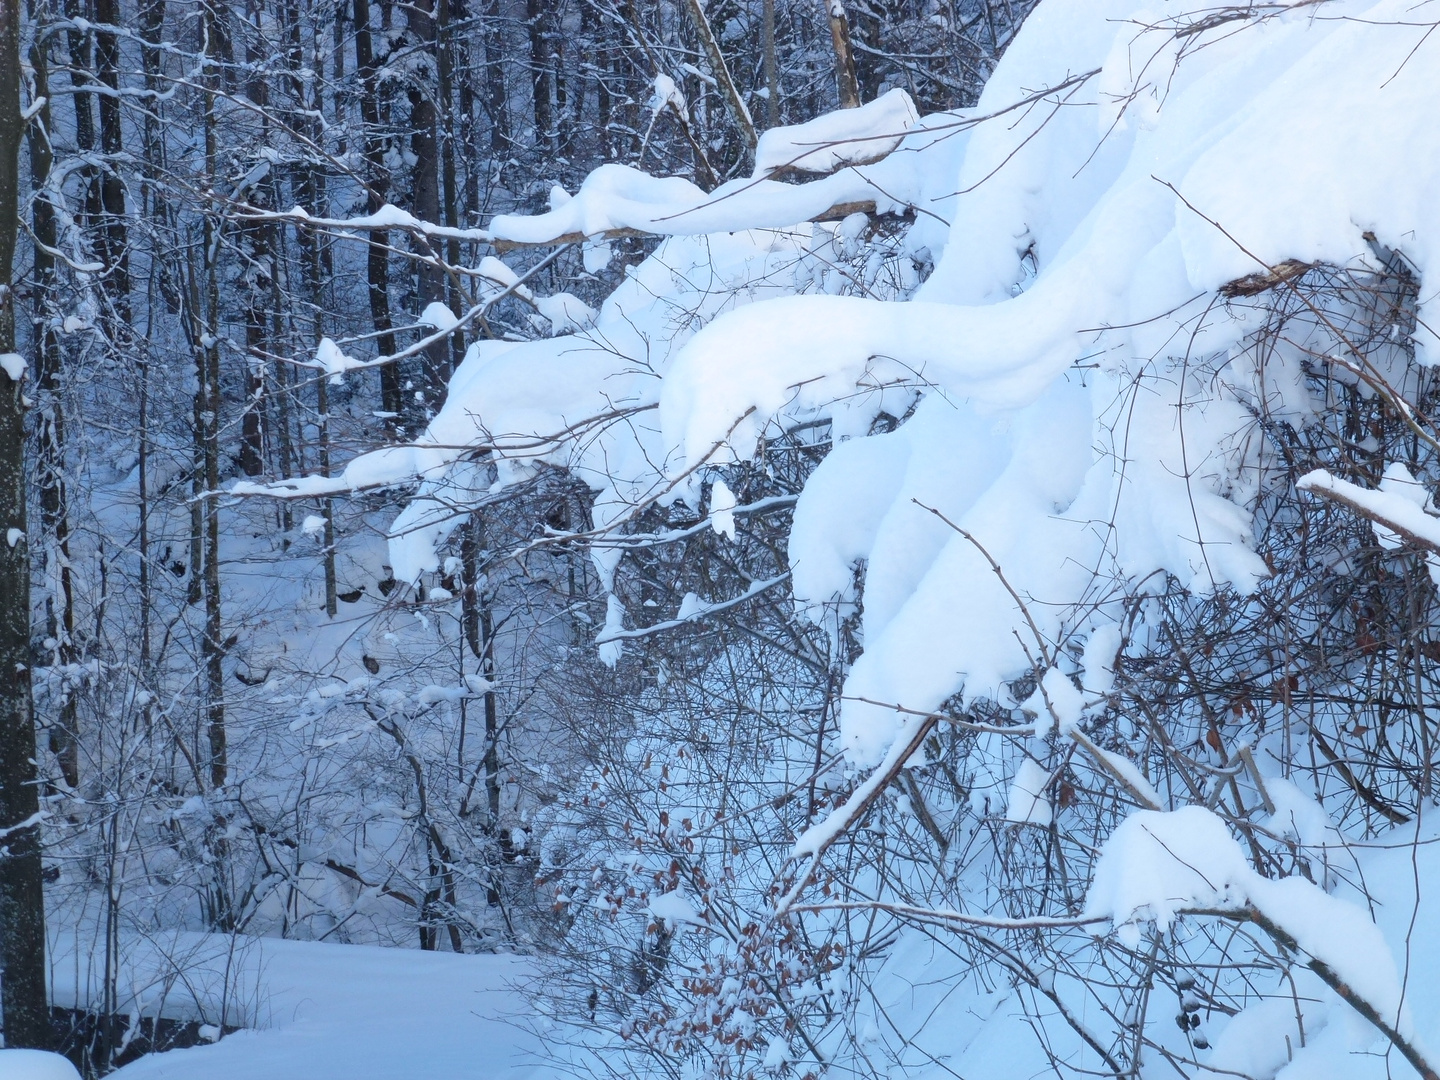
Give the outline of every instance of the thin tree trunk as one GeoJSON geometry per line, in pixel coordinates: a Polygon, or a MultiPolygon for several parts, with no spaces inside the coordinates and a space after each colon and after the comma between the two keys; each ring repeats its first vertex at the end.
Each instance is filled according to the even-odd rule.
{"type": "Polygon", "coordinates": [[[552,103],[552,73],[550,60],[548,7],[545,0],[526,0],[526,16],[529,39],[534,129],[534,147],[539,148],[551,148],[554,134],[552,103]]]}
{"type": "MultiPolygon", "coordinates": [[[[74,91],[71,96],[75,117],[75,145],[81,155],[93,154],[96,144],[95,124],[92,103],[93,93],[88,89],[94,82],[92,74],[94,68],[89,31],[83,28],[83,22],[91,13],[82,0],[65,0],[64,9],[70,24],[66,32],[70,62],[69,74],[74,91]]],[[[99,192],[93,165],[86,164],[77,169],[82,193],[79,220],[85,226],[99,214],[99,192]]]]}
{"type": "MultiPolygon", "coordinates": [[[[203,220],[205,295],[203,305],[206,326],[200,349],[201,443],[205,497],[202,502],[204,523],[203,591],[206,627],[201,641],[207,688],[207,731],[211,784],[218,790],[227,783],[228,759],[224,701],[222,627],[221,623],[219,502],[211,495],[219,489],[220,368],[219,355],[219,221],[210,213],[203,220]]],[[[218,78],[215,67],[206,68],[204,103],[204,138],[207,175],[216,176],[218,156],[215,117],[215,85],[218,78]]],[[[203,24],[206,54],[212,56],[218,41],[217,14],[212,4],[205,4],[203,24]]]]}
{"type": "Polygon", "coordinates": [[[776,41],[776,19],[775,0],[762,0],[762,31],[763,69],[767,92],[766,111],[768,128],[778,127],[780,123],[780,110],[778,68],[776,41]]]}
{"type": "MultiPolygon", "coordinates": [[[[143,345],[136,353],[139,380],[138,423],[138,519],[137,542],[139,550],[138,590],[141,638],[140,663],[142,678],[148,678],[151,655],[151,627],[152,597],[149,550],[149,409],[150,371],[148,346],[143,345]]],[[[146,43],[141,52],[146,91],[158,92],[161,57],[159,46],[165,18],[165,0],[146,0],[140,11],[141,38],[146,43]]],[[[158,121],[153,109],[146,109],[144,123],[145,176],[150,186],[147,195],[148,209],[155,218],[165,222],[164,200],[159,199],[155,190],[161,170],[163,150],[158,121]]],[[[165,294],[169,271],[164,266],[152,266],[151,302],[147,306],[147,314],[153,328],[156,312],[155,291],[165,294]]]]}
{"type": "MultiPolygon", "coordinates": [[[[369,0],[354,0],[353,10],[357,67],[361,83],[360,109],[364,135],[364,155],[367,165],[367,205],[371,214],[379,210],[389,189],[390,179],[384,163],[384,149],[380,134],[380,120],[376,81],[377,66],[369,23],[370,9],[369,0]]],[[[370,311],[380,355],[392,355],[397,351],[389,302],[388,253],[389,233],[382,231],[369,233],[367,253],[367,276],[370,311]]],[[[381,407],[393,423],[403,409],[400,372],[396,363],[380,367],[381,407]]]]}
{"type": "MultiPolygon", "coordinates": [[[[444,225],[451,228],[459,228],[458,182],[456,163],[456,141],[458,134],[453,101],[454,45],[449,29],[451,21],[451,0],[437,0],[436,53],[439,97],[441,112],[438,128],[444,225]]],[[[456,313],[464,310],[457,274],[447,275],[447,299],[449,308],[456,313]]],[[[458,330],[450,335],[450,370],[456,368],[463,359],[465,347],[464,332],[458,330]]],[[[452,236],[445,240],[445,261],[451,268],[461,264],[460,240],[452,236]]]]}
{"type": "Polygon", "coordinates": [[[46,990],[44,910],[30,648],[30,550],[26,538],[26,485],[23,374],[16,356],[14,294],[11,288],[19,209],[18,152],[24,126],[20,106],[20,0],[0,0],[0,353],[10,358],[0,373],[0,567],[0,825],[6,839],[0,861],[0,960],[5,970],[0,989],[6,1047],[48,1048],[52,1042],[46,990]]]}
{"type": "MultiPolygon", "coordinates": [[[[255,476],[264,472],[264,433],[263,429],[265,373],[264,349],[268,326],[266,307],[270,290],[270,225],[250,221],[240,226],[240,233],[245,256],[251,265],[249,273],[243,278],[246,299],[244,316],[246,352],[245,367],[245,397],[242,408],[239,466],[244,475],[255,476]]],[[[249,98],[261,111],[262,145],[268,145],[270,95],[268,81],[258,75],[250,80],[246,91],[249,98]]],[[[247,62],[256,73],[264,69],[264,59],[252,45],[247,47],[247,62]]],[[[255,205],[265,207],[264,188],[258,188],[241,194],[255,205]]],[[[255,0],[251,0],[247,15],[258,27],[261,15],[255,0]]]]}
{"type": "Polygon", "coordinates": [[[758,138],[753,120],[733,78],[699,0],[685,0],[685,5],[712,70],[712,74],[719,85],[732,119],[741,135],[749,152],[753,155],[758,138]]]}
{"type": "Polygon", "coordinates": [[[844,108],[854,108],[860,105],[858,80],[848,18],[842,0],[821,0],[827,15],[835,61],[836,80],[840,106],[844,108]]]}
{"type": "MultiPolygon", "coordinates": [[[[440,189],[437,113],[432,95],[419,86],[412,85],[409,92],[411,139],[411,150],[415,160],[412,173],[412,213],[422,221],[437,222],[440,218],[440,189]]],[[[424,372],[424,404],[437,412],[443,401],[451,369],[449,349],[443,340],[426,349],[424,372]]],[[[423,238],[417,238],[418,272],[418,304],[421,309],[445,298],[445,274],[434,263],[435,252],[423,238]]],[[[436,46],[435,0],[418,0],[407,7],[407,25],[424,50],[433,51],[436,46]]]]}
{"type": "Polygon", "coordinates": [[[99,178],[102,219],[101,242],[102,261],[105,265],[106,292],[113,307],[114,323],[110,336],[112,346],[118,355],[124,355],[130,331],[130,287],[124,182],[120,175],[118,158],[123,148],[119,91],[119,46],[116,33],[103,27],[114,27],[121,23],[119,0],[95,0],[96,19],[102,28],[96,30],[95,56],[100,83],[110,92],[99,95],[100,136],[101,148],[111,163],[99,178]]]}
{"type": "MultiPolygon", "coordinates": [[[[291,120],[292,125],[318,143],[321,133],[314,117],[321,104],[317,94],[314,100],[307,99],[307,82],[302,75],[304,64],[300,12],[288,4],[284,10],[290,47],[288,53],[291,87],[297,113],[291,120]]],[[[324,333],[323,312],[323,291],[327,258],[318,233],[303,226],[297,226],[306,296],[313,317],[310,347],[317,347],[324,333]]],[[[326,615],[333,618],[337,613],[337,589],[333,500],[327,498],[321,501],[321,515],[324,521],[322,562],[323,566],[326,615]]],[[[299,202],[321,214],[326,213],[326,186],[324,178],[314,163],[308,161],[301,163],[296,184],[299,202]]],[[[331,470],[328,384],[325,378],[316,379],[319,468],[322,476],[328,476],[331,470]]]]}
{"type": "Polygon", "coordinates": [[[503,58],[504,48],[504,29],[501,21],[499,0],[485,0],[485,17],[484,44],[486,63],[486,104],[490,125],[490,147],[492,155],[501,160],[510,150],[510,128],[507,91],[503,58]]]}

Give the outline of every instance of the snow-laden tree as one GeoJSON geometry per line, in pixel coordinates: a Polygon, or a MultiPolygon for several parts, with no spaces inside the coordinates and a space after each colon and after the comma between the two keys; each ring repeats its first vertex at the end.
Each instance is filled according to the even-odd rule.
{"type": "MultiPolygon", "coordinates": [[[[310,497],[415,482],[419,492],[391,529],[390,562],[402,584],[443,572],[448,543],[474,507],[558,469],[589,490],[589,524],[557,526],[527,547],[588,544],[607,609],[593,642],[615,675],[561,694],[594,744],[594,771],[549,813],[542,868],[573,946],[551,1002],[560,1016],[609,1031],[673,1072],[988,1075],[1307,1075],[1340,1060],[1347,1076],[1432,1068],[1424,1022],[1437,990],[1423,947],[1424,816],[1433,801],[1437,515],[1434,260],[1440,168],[1433,21],[1399,0],[1341,0],[1202,8],[1191,2],[1044,0],[1007,51],[974,108],[919,117],[901,93],[760,138],[754,175],[705,193],[687,181],[605,164],[539,217],[500,216],[464,238],[505,248],[578,243],[597,270],[624,236],[663,237],[595,311],[564,295],[530,298],[564,334],[473,343],[423,437],[353,459],[339,474],[283,486],[310,497]]],[[[525,287],[502,263],[483,270],[508,296],[525,287]]],[[[429,228],[393,214],[347,227],[429,228]]]]}

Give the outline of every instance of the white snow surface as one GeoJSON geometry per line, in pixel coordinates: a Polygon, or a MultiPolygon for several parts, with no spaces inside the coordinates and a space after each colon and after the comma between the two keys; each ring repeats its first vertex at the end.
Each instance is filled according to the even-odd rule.
{"type": "MultiPolygon", "coordinates": [[[[1301,491],[1329,491],[1379,518],[1397,526],[1440,550],[1440,518],[1426,511],[1428,495],[1403,466],[1391,464],[1387,469],[1378,490],[1367,489],[1334,476],[1322,468],[1308,473],[1296,482],[1301,491]]],[[[1399,548],[1402,542],[1400,536],[1371,520],[1377,540],[1382,546],[1391,549],[1399,548]]]]}
{"type": "Polygon", "coordinates": [[[847,165],[868,163],[884,156],[899,146],[905,133],[920,119],[913,101],[903,89],[896,88],[857,108],[841,110],[820,116],[806,123],[769,129],[760,135],[755,152],[755,177],[767,177],[779,170],[788,168],[809,172],[828,173],[847,165]]]}
{"type": "Polygon", "coordinates": [[[79,1080],[79,1074],[67,1059],[59,1055],[43,1051],[22,1049],[0,1049],[0,1080],[79,1080]]]}
{"type": "Polygon", "coordinates": [[[1050,825],[1053,819],[1053,811],[1044,794],[1044,786],[1049,777],[1047,771],[1032,758],[1024,758],[1016,771],[1007,802],[1005,816],[1008,821],[1018,823],[1030,823],[1045,827],[1050,825]]]}
{"type": "Polygon", "coordinates": [[[446,331],[454,329],[459,321],[453,312],[445,303],[438,301],[432,301],[424,310],[417,321],[419,325],[431,327],[437,330],[446,331]]]}
{"type": "Polygon", "coordinates": [[[4,371],[10,380],[17,383],[25,378],[29,364],[24,357],[15,353],[0,354],[0,370],[4,371]]]}
{"type": "MultiPolygon", "coordinates": [[[[170,994],[164,1015],[220,1024],[222,999],[229,998],[223,1023],[246,1028],[209,1045],[148,1056],[113,1074],[121,1080],[269,1080],[292,1077],[307,1080],[388,1080],[429,1077],[519,1080],[553,1075],[553,1066],[538,1065],[543,1041],[522,1026],[529,1013],[517,987],[531,975],[526,961],[498,955],[460,955],[415,950],[268,939],[238,939],[234,949],[227,937],[186,933],[160,947],[135,941],[124,950],[126,978],[149,1016],[159,994],[170,994]],[[181,977],[167,976],[164,955],[178,948],[188,961],[181,977]]],[[[57,985],[57,997],[68,987],[62,960],[57,985]]]]}

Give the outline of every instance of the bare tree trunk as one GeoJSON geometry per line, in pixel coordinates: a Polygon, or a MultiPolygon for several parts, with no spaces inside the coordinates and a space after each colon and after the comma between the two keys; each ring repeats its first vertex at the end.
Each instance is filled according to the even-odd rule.
{"type": "MultiPolygon", "coordinates": [[[[137,449],[138,489],[139,496],[137,542],[139,550],[138,586],[140,631],[140,664],[143,678],[150,677],[152,599],[149,546],[149,460],[150,450],[149,417],[150,366],[148,345],[137,350],[139,385],[137,449]]],[[[141,36],[146,45],[141,51],[147,91],[158,92],[161,57],[159,47],[165,16],[165,0],[146,0],[140,11],[141,36]]],[[[157,117],[147,109],[144,124],[145,176],[153,183],[159,174],[163,149],[157,117]]],[[[168,271],[162,267],[152,267],[150,302],[147,306],[148,317],[154,326],[156,307],[155,284],[161,294],[165,294],[168,271]]],[[[159,215],[161,202],[151,190],[148,198],[149,210],[159,215]]]]}
{"type": "MultiPolygon", "coordinates": [[[[245,397],[242,408],[239,466],[244,475],[255,476],[264,471],[264,349],[268,327],[266,307],[270,291],[270,225],[250,221],[240,226],[242,246],[252,269],[243,280],[246,297],[244,314],[246,354],[245,367],[245,397]]],[[[269,86],[265,78],[257,76],[250,79],[246,91],[250,99],[261,111],[262,130],[268,135],[269,86]]],[[[264,69],[264,60],[254,45],[247,47],[247,62],[256,73],[264,69]]],[[[261,189],[242,193],[254,205],[267,205],[261,189]]],[[[247,17],[259,26],[260,14],[256,0],[250,0],[247,17]]],[[[262,144],[268,144],[268,139],[262,134],[262,144]]]]}
{"type": "MultiPolygon", "coordinates": [[[[380,209],[389,190],[390,178],[384,163],[384,149],[380,134],[380,113],[376,80],[377,65],[370,28],[370,0],[354,0],[353,11],[357,68],[361,83],[360,109],[364,135],[364,155],[367,166],[367,206],[372,214],[380,209]]],[[[394,355],[396,347],[389,301],[388,250],[389,234],[383,231],[369,233],[367,249],[367,277],[370,312],[380,355],[394,355]]],[[[398,417],[403,407],[399,367],[395,363],[380,367],[381,410],[391,415],[391,421],[398,417]]]]}
{"type": "MultiPolygon", "coordinates": [[[[437,115],[433,96],[426,89],[412,84],[409,92],[411,139],[411,151],[415,159],[412,174],[412,212],[424,222],[440,221],[440,190],[437,115]]],[[[451,369],[449,349],[443,340],[427,348],[425,359],[425,406],[437,411],[443,401],[451,369]]],[[[444,274],[433,260],[435,253],[426,241],[417,238],[417,255],[421,256],[418,268],[418,302],[421,309],[433,302],[443,301],[445,294],[444,274]]],[[[437,40],[434,0],[418,0],[407,7],[407,25],[423,51],[435,52],[437,40]]]]}
{"type": "Polygon", "coordinates": [[[554,129],[552,105],[552,75],[549,45],[549,20],[548,7],[544,0],[526,0],[526,13],[530,50],[531,82],[534,124],[534,147],[539,148],[552,148],[554,129]]]}
{"type": "MultiPolygon", "coordinates": [[[[79,657],[75,639],[74,593],[69,544],[70,529],[65,478],[65,424],[60,392],[60,355],[55,313],[57,226],[55,208],[45,188],[54,160],[50,143],[51,119],[48,59],[45,48],[31,44],[31,63],[37,100],[46,101],[27,131],[32,182],[36,191],[32,205],[32,226],[37,243],[33,257],[32,339],[35,351],[34,381],[39,390],[38,457],[37,468],[42,529],[45,539],[45,562],[55,564],[53,579],[60,589],[58,598],[49,590],[45,598],[47,635],[57,642],[57,659],[62,665],[74,664],[79,657]]],[[[74,692],[63,689],[59,709],[49,731],[49,747],[56,756],[65,783],[72,789],[79,784],[77,709],[74,692]]]]}
{"type": "MultiPolygon", "coordinates": [[[[205,291],[203,308],[206,325],[198,356],[201,363],[201,443],[205,497],[202,502],[204,522],[203,594],[205,609],[205,626],[202,642],[207,688],[207,733],[210,755],[210,780],[215,789],[223,788],[227,782],[228,760],[225,719],[219,558],[220,554],[219,504],[212,494],[219,489],[220,372],[219,355],[219,222],[213,214],[206,214],[203,227],[205,291]]],[[[204,135],[207,175],[215,176],[217,157],[214,84],[219,80],[214,66],[206,70],[204,104],[204,135]]],[[[218,17],[213,5],[206,3],[202,27],[206,54],[213,57],[218,40],[218,17]]]]}
{"type": "MultiPolygon", "coordinates": [[[[94,115],[92,105],[93,93],[87,89],[94,81],[91,73],[94,69],[89,31],[83,27],[83,19],[91,13],[81,0],[65,0],[64,8],[67,19],[71,24],[66,34],[70,57],[70,76],[74,91],[72,95],[75,118],[75,137],[77,150],[83,155],[93,153],[96,143],[94,115]]],[[[85,164],[79,170],[82,191],[80,220],[83,225],[93,220],[99,213],[99,193],[93,165],[85,164]]]]}
{"type": "MultiPolygon", "coordinates": [[[[461,552],[463,581],[462,602],[462,626],[467,645],[480,667],[480,674],[489,684],[483,695],[485,741],[480,770],[484,780],[487,831],[498,855],[503,859],[507,845],[500,833],[501,796],[498,739],[498,703],[493,684],[495,678],[494,628],[491,598],[480,582],[480,557],[485,543],[483,518],[478,512],[470,516],[462,534],[461,552]]],[[[487,902],[492,908],[501,905],[499,869],[491,874],[487,887],[487,902]]],[[[463,819],[468,815],[474,780],[473,776],[458,812],[463,819]]]]}
{"type": "MultiPolygon", "coordinates": [[[[300,13],[297,7],[288,4],[285,9],[291,89],[297,112],[291,119],[292,126],[308,135],[312,141],[319,143],[320,131],[315,118],[323,104],[317,92],[313,99],[308,97],[307,81],[302,74],[305,64],[300,13]]],[[[313,316],[310,346],[317,346],[324,333],[323,312],[323,291],[327,258],[318,232],[297,225],[306,298],[313,316]]],[[[333,618],[337,612],[337,590],[333,501],[328,498],[321,501],[321,515],[324,521],[322,561],[323,565],[326,614],[333,618]]],[[[296,186],[300,203],[324,215],[327,189],[324,176],[313,162],[307,161],[300,165],[296,186]]],[[[331,467],[328,382],[323,377],[316,379],[319,468],[322,475],[329,476],[331,467]]]]}
{"type": "Polygon", "coordinates": [[[499,159],[509,153],[511,139],[507,88],[503,61],[504,45],[504,30],[500,15],[499,0],[483,0],[485,21],[484,44],[486,63],[486,104],[490,125],[490,147],[492,155],[499,159]]]}
{"type": "Polygon", "coordinates": [[[776,41],[776,21],[775,0],[762,0],[762,32],[763,68],[767,93],[767,128],[773,128],[780,125],[780,110],[778,68],[776,41]]]}
{"type": "Polygon", "coordinates": [[[699,0],[684,0],[698,38],[710,64],[713,76],[719,84],[729,112],[748,150],[752,155],[758,139],[753,120],[728,67],[699,0]]]}
{"type": "MultiPolygon", "coordinates": [[[[450,33],[451,17],[451,0],[437,0],[436,55],[440,107],[439,142],[443,223],[450,228],[459,228],[459,196],[456,163],[456,141],[459,136],[453,104],[454,42],[450,33]]],[[[449,367],[452,371],[463,359],[465,347],[465,332],[457,330],[450,337],[450,356],[449,367]]],[[[464,309],[457,275],[449,274],[447,281],[447,302],[452,311],[459,312],[464,309]]],[[[451,268],[461,264],[461,242],[453,236],[445,240],[445,261],[451,268]]]]}
{"type": "Polygon", "coordinates": [[[835,59],[836,82],[840,105],[844,108],[854,108],[860,105],[860,93],[848,18],[842,0],[822,0],[828,20],[835,59]]]}
{"type": "Polygon", "coordinates": [[[14,294],[11,288],[19,209],[18,153],[24,125],[20,107],[20,0],[0,0],[0,351],[8,360],[0,374],[0,530],[0,688],[0,827],[6,840],[0,852],[0,1008],[3,1012],[5,1046],[48,1048],[52,1041],[46,992],[45,933],[35,735],[31,687],[29,546],[26,540],[26,489],[23,369],[15,353],[14,294]]]}
{"type": "Polygon", "coordinates": [[[121,23],[119,0],[95,0],[96,21],[102,26],[96,32],[96,60],[100,82],[109,92],[99,95],[100,136],[101,148],[111,164],[99,177],[102,219],[101,240],[102,261],[105,265],[106,292],[112,304],[115,324],[110,335],[112,346],[123,356],[130,329],[130,288],[124,183],[119,171],[118,158],[122,151],[121,104],[119,96],[119,46],[116,32],[102,27],[114,27],[121,23]]]}

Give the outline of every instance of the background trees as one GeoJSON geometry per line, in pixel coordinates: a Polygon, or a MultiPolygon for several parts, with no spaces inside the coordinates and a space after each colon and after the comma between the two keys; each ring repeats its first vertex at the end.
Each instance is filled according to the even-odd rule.
{"type": "Polygon", "coordinates": [[[1156,1054],[1192,1071],[1222,1024],[1279,1001],[1308,1040],[1347,1002],[1284,929],[1218,906],[1190,936],[1097,936],[1084,896],[1108,836],[1138,808],[1202,807],[1239,841],[1257,879],[1303,879],[1383,902],[1342,840],[1417,820],[1433,790],[1431,562],[1426,540],[1300,491],[1299,475],[1317,467],[1391,496],[1434,483],[1433,382],[1417,358],[1421,268],[1396,248],[1410,221],[1255,262],[1172,188],[1142,147],[1187,177],[1205,140],[1166,129],[1168,102],[1279,8],[1064,32],[1061,14],[969,114],[1027,6],[336,4],[36,4],[29,26],[22,352],[31,370],[35,600],[28,613],[55,955],[86,958],[60,1017],[96,1072],[135,1050],[120,971],[127,941],[187,928],[467,951],[507,946],[548,953],[539,1006],[659,1070],[728,1075],[921,1070],[948,1059],[949,1020],[1004,998],[1030,1065],[1133,1075],[1156,1054]],[[874,168],[750,183],[760,130],[897,88],[937,110],[874,168]],[[681,203],[734,179],[703,228],[644,211],[662,174],[681,203]],[[569,208],[610,213],[606,226],[544,230],[569,208]],[[893,1011],[941,987],[969,1004],[893,1011]],[[604,203],[613,177],[624,177],[641,211],[604,203]],[[1130,63],[1145,42],[1165,64],[1130,63]]]}
{"type": "MultiPolygon", "coordinates": [[[[42,814],[53,955],[93,957],[93,990],[57,988],[62,1034],[100,1072],[137,1047],[119,1015],[122,941],[184,927],[451,948],[533,947],[558,932],[548,894],[535,902],[532,818],[619,737],[610,713],[581,740],[576,727],[634,689],[596,664],[588,642],[607,609],[586,544],[556,537],[585,527],[592,494],[559,475],[541,475],[472,511],[452,556],[418,592],[389,572],[383,539],[399,494],[266,502],[218,495],[236,479],[324,475],[362,449],[415,437],[445,399],[447,380],[470,341],[528,339],[567,331],[655,245],[621,238],[608,264],[594,249],[510,253],[526,284],[515,289],[475,229],[496,213],[544,209],[605,160],[691,177],[706,187],[748,171],[755,128],[804,119],[840,104],[852,67],[861,100],[900,85],[932,107],[970,103],[1025,12],[1018,4],[831,11],[815,4],[515,3],[256,2],[240,5],[184,0],[35,0],[18,23],[23,57],[18,154],[15,352],[26,362],[23,386],[10,372],[10,461],[27,439],[24,499],[6,504],[24,541],[4,547],[14,645],[34,679],[39,753],[28,745],[23,679],[10,683],[6,823],[42,814]],[[849,17],[854,58],[836,58],[832,22],[849,17]],[[487,304],[453,332],[434,305],[458,315],[487,304]],[[325,223],[378,214],[368,230],[325,223]],[[22,775],[34,758],[39,788],[22,775]]],[[[25,1011],[7,996],[7,1040],[24,1039],[25,1011]]],[[[829,661],[807,644],[796,662],[812,681],[829,661]]],[[[669,607],[678,579],[640,586],[669,607]]],[[[11,957],[6,994],[24,992],[23,964],[11,957]]],[[[6,840],[13,853],[36,831],[26,827],[6,840]]],[[[738,571],[716,565],[709,589],[738,571]]]]}

